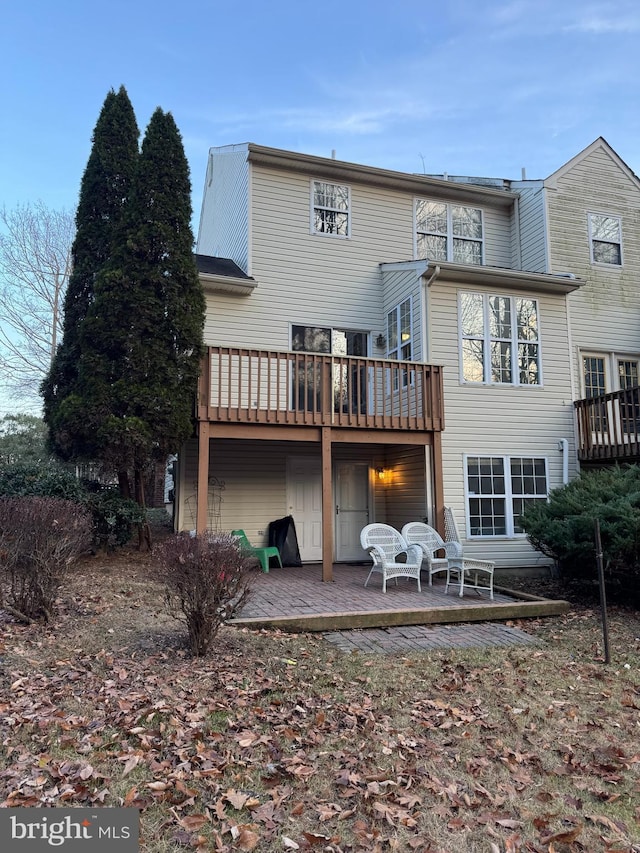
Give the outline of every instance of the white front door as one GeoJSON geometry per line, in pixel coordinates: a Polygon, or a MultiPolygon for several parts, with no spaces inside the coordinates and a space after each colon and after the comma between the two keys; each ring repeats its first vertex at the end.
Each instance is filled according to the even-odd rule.
{"type": "Polygon", "coordinates": [[[365,525],[369,523],[369,465],[365,463],[337,462],[335,467],[336,523],[336,560],[342,561],[367,559],[367,555],[360,545],[360,532],[365,525]]]}
{"type": "Polygon", "coordinates": [[[304,562],[320,562],[322,558],[322,481],[320,457],[288,457],[287,462],[287,493],[289,512],[294,519],[301,559],[304,562]]]}

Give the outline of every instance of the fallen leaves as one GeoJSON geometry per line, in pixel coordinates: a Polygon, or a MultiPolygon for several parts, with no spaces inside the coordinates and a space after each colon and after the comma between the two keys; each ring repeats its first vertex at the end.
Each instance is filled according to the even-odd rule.
{"type": "MultiPolygon", "coordinates": [[[[119,608],[109,606],[105,593],[91,605],[91,630],[114,630],[112,647],[92,650],[86,637],[43,634],[24,626],[4,625],[2,640],[10,662],[3,675],[0,717],[5,754],[0,772],[0,806],[123,805],[140,809],[143,829],[153,821],[176,849],[211,851],[279,851],[456,853],[473,849],[504,853],[628,853],[640,835],[640,752],[636,744],[639,698],[636,669],[614,673],[575,660],[549,659],[547,651],[493,651],[484,656],[446,653],[394,659],[339,656],[318,637],[296,638],[277,633],[225,630],[212,659],[191,661],[179,649],[127,645],[113,622],[119,608]]],[[[144,616],[146,599],[128,595],[127,602],[144,616]]],[[[153,833],[146,833],[141,850],[154,851],[153,833]]],[[[574,620],[584,633],[586,619],[574,620]]],[[[573,623],[563,621],[563,636],[573,623]]]]}

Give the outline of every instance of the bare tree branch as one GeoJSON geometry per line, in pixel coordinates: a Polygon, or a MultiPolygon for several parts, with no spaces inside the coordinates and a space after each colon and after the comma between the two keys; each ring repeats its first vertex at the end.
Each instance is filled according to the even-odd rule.
{"type": "Polygon", "coordinates": [[[73,216],[71,212],[50,210],[43,202],[39,201],[32,205],[26,204],[11,210],[4,208],[0,211],[0,387],[17,398],[32,403],[37,401],[40,383],[48,371],[61,333],[63,297],[71,270],[71,248],[75,229],[73,216]]]}

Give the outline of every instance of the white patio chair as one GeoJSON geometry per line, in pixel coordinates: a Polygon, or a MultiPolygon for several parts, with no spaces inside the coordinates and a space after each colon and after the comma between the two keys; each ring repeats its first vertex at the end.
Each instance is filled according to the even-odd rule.
{"type": "Polygon", "coordinates": [[[423,558],[426,562],[428,575],[428,585],[432,586],[432,575],[446,571],[448,584],[449,580],[449,560],[458,557],[462,557],[462,546],[456,542],[445,542],[435,529],[422,522],[411,522],[404,525],[401,532],[407,544],[416,544],[420,546],[423,552],[423,558]],[[439,552],[444,552],[444,556],[436,556],[439,552]]]}
{"type": "Polygon", "coordinates": [[[373,573],[378,572],[382,574],[382,591],[386,594],[386,584],[388,579],[396,579],[396,584],[398,576],[416,579],[419,593],[421,590],[420,575],[423,553],[419,545],[408,545],[398,530],[388,525],[379,523],[373,523],[366,526],[361,530],[360,539],[362,548],[368,552],[372,558],[373,565],[365,583],[366,587],[373,573]]]}
{"type": "Polygon", "coordinates": [[[445,590],[446,593],[451,582],[459,582],[460,586],[459,597],[463,596],[465,587],[471,589],[489,591],[490,601],[494,599],[493,580],[495,562],[464,557],[462,545],[453,513],[450,507],[444,507],[445,523],[445,541],[451,543],[457,543],[460,549],[459,556],[449,559],[449,573],[445,590]]]}

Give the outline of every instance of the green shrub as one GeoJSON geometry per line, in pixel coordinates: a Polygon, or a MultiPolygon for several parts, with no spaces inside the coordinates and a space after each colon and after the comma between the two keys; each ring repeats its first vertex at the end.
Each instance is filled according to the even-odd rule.
{"type": "Polygon", "coordinates": [[[145,511],[137,502],[122,497],[117,486],[100,488],[96,491],[88,493],[84,498],[85,504],[92,515],[95,544],[106,550],[128,543],[131,538],[133,526],[144,523],[145,519],[145,511]]]}
{"type": "Polygon", "coordinates": [[[13,497],[0,497],[0,588],[2,592],[2,601],[15,615],[26,620],[39,619],[50,621],[54,613],[56,596],[65,574],[78,557],[89,547],[91,540],[91,521],[89,515],[74,502],[48,497],[17,496],[13,497]]]}
{"type": "Polygon", "coordinates": [[[0,496],[32,496],[57,498],[75,502],[84,510],[88,510],[93,520],[94,545],[106,549],[129,543],[132,533],[132,526],[145,522],[145,511],[135,501],[121,497],[117,486],[105,486],[94,481],[82,482],[68,469],[54,462],[38,463],[15,463],[0,470],[0,496]]]}
{"type": "Polygon", "coordinates": [[[221,535],[180,533],[165,540],[155,549],[162,578],[166,586],[166,602],[171,615],[187,624],[190,649],[194,656],[201,656],[206,654],[221,625],[230,619],[243,606],[249,591],[247,584],[251,562],[240,550],[235,539],[229,535],[221,535]]]}
{"type": "Polygon", "coordinates": [[[595,545],[595,519],[599,519],[605,568],[609,578],[625,585],[640,576],[640,466],[630,465],[585,472],[566,486],[552,491],[548,503],[539,503],[527,510],[522,518],[522,524],[532,545],[538,550],[554,559],[565,576],[577,578],[590,579],[597,577],[595,545]]]}
{"type": "Polygon", "coordinates": [[[52,497],[78,502],[82,502],[84,495],[84,489],[73,472],[53,462],[40,463],[36,462],[22,462],[4,466],[0,470],[0,496],[29,496],[52,497]]]}

